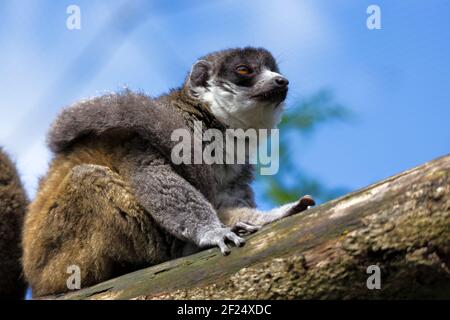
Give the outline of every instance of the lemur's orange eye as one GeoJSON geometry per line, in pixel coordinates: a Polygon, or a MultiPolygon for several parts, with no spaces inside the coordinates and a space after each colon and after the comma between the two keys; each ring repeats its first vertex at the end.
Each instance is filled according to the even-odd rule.
{"type": "Polygon", "coordinates": [[[236,72],[242,75],[247,75],[251,73],[252,72],[251,68],[245,65],[238,65],[236,68],[236,72]]]}

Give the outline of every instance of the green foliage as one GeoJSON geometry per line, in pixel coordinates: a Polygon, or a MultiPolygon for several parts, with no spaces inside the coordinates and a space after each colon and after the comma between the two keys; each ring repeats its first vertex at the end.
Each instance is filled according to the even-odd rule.
{"type": "Polygon", "coordinates": [[[330,90],[322,90],[317,93],[299,102],[295,103],[293,107],[287,109],[284,115],[283,120],[279,127],[283,131],[290,129],[294,129],[301,133],[311,133],[319,125],[323,123],[328,122],[331,120],[349,120],[352,115],[348,109],[336,102],[330,90]]]}
{"type": "Polygon", "coordinates": [[[311,136],[318,127],[332,121],[348,121],[353,117],[352,113],[345,107],[335,101],[332,93],[328,90],[321,90],[316,94],[294,104],[286,110],[283,120],[279,126],[280,132],[280,142],[279,146],[280,162],[279,172],[275,175],[269,176],[258,176],[256,181],[262,188],[264,194],[264,198],[275,205],[282,204],[297,200],[301,195],[310,194],[319,202],[324,202],[330,200],[348,192],[346,188],[342,187],[338,188],[329,188],[316,178],[309,175],[301,168],[293,155],[298,147],[300,138],[306,136],[311,140],[311,136]]]}

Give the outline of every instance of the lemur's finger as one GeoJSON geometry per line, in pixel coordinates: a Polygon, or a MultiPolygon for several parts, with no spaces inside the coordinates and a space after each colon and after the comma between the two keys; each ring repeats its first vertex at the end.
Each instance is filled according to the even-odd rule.
{"type": "Polygon", "coordinates": [[[254,225],[247,222],[237,222],[235,226],[233,227],[233,231],[236,231],[240,233],[253,233],[257,231],[262,227],[260,226],[254,225]]]}
{"type": "Polygon", "coordinates": [[[245,228],[250,232],[255,232],[261,229],[262,226],[260,225],[256,225],[245,223],[245,228]]]}
{"type": "Polygon", "coordinates": [[[239,247],[245,244],[245,239],[242,238],[238,236],[233,232],[230,232],[226,234],[226,238],[231,241],[238,247],[239,247]]]}
{"type": "Polygon", "coordinates": [[[219,240],[217,244],[219,247],[223,255],[228,255],[230,253],[230,249],[225,243],[223,239],[219,240]]]}

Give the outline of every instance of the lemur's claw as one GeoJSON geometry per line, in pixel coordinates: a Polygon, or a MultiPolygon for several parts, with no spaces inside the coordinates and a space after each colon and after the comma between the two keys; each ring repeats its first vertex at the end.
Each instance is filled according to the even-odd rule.
{"type": "Polygon", "coordinates": [[[217,245],[218,245],[220,249],[222,254],[224,255],[228,255],[230,252],[230,248],[225,244],[224,240],[220,240],[217,245]]]}
{"type": "Polygon", "coordinates": [[[316,205],[315,204],[315,202],[313,198],[309,195],[304,195],[306,196],[302,196],[298,201],[297,204],[292,207],[288,212],[287,216],[291,215],[304,211],[308,209],[308,207],[316,205]]]}

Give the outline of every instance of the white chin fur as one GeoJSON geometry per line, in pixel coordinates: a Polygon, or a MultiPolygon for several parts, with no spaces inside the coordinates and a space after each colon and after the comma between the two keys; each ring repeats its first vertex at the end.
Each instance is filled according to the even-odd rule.
{"type": "Polygon", "coordinates": [[[214,116],[220,121],[231,128],[238,128],[247,129],[251,128],[258,129],[268,129],[275,128],[280,121],[284,106],[284,102],[280,103],[266,102],[260,102],[250,99],[242,90],[231,84],[225,84],[236,93],[231,93],[210,81],[208,90],[202,88],[196,92],[201,100],[208,103],[214,116]]]}

